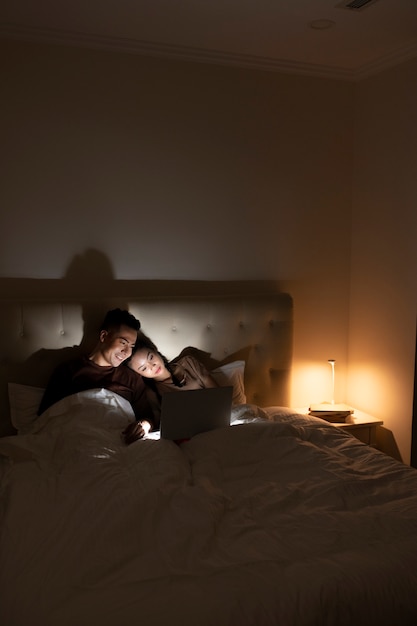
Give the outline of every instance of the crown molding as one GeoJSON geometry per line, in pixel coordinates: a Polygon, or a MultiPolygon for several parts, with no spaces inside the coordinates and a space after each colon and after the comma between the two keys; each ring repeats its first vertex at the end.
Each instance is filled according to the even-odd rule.
{"type": "Polygon", "coordinates": [[[355,71],[355,80],[359,81],[382,72],[417,57],[417,42],[414,41],[398,48],[383,56],[373,61],[363,65],[355,71]]]}
{"type": "Polygon", "coordinates": [[[55,29],[41,29],[21,26],[13,24],[0,24],[0,38],[57,45],[62,45],[126,53],[192,62],[230,66],[249,69],[325,78],[348,81],[358,81],[380,72],[417,56],[417,43],[413,42],[379,59],[363,65],[357,70],[310,63],[305,63],[252,55],[238,54],[177,45],[155,43],[127,38],[110,37],[55,29]]]}

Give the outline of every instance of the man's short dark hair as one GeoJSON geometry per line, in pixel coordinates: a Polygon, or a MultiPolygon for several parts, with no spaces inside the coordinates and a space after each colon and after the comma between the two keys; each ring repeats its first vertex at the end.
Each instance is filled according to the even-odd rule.
{"type": "Polygon", "coordinates": [[[101,325],[100,330],[105,330],[107,331],[120,328],[122,326],[126,326],[136,331],[139,331],[141,325],[138,319],[132,314],[128,311],[117,308],[112,310],[108,311],[101,325]]]}

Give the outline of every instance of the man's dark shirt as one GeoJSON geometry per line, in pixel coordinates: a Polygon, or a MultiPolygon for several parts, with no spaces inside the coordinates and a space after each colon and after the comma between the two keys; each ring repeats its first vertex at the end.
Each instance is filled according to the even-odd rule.
{"type": "Polygon", "coordinates": [[[158,427],[147,397],[146,388],[142,378],[122,363],[119,367],[107,366],[99,366],[85,356],[82,356],[59,365],[52,374],[45,391],[38,412],[39,416],[49,407],[65,397],[89,389],[104,388],[115,392],[130,402],[137,420],[146,420],[150,422],[154,430],[158,427]]]}

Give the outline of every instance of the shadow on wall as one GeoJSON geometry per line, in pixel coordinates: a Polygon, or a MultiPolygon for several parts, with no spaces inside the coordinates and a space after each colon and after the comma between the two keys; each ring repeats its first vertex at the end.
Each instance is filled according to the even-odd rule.
{"type": "MultiPolygon", "coordinates": [[[[94,347],[97,341],[99,328],[108,309],[113,307],[110,303],[113,292],[115,280],[111,262],[104,253],[94,249],[89,249],[82,254],[76,255],[69,265],[63,280],[63,288],[67,294],[73,294],[84,300],[82,308],[84,328],[83,335],[79,348],[85,353],[89,353],[94,347]],[[88,301],[98,298],[101,302],[100,308],[88,301]],[[104,303],[107,297],[110,304],[104,303]]],[[[123,309],[128,309],[128,302],[121,300],[118,306],[123,309]]]]}
{"type": "MultiPolygon", "coordinates": [[[[9,290],[3,289],[3,294],[10,293],[10,285],[18,290],[18,297],[14,291],[11,296],[21,301],[48,301],[57,303],[65,301],[73,301],[82,306],[83,333],[79,345],[68,346],[61,348],[53,349],[41,348],[28,357],[23,363],[13,362],[8,363],[7,381],[44,387],[56,365],[66,360],[72,359],[81,354],[89,354],[97,343],[100,326],[108,309],[114,307],[113,288],[115,281],[110,261],[104,254],[96,250],[91,249],[80,255],[76,255],[69,265],[64,277],[59,280],[39,280],[23,279],[23,281],[9,281],[9,290]]],[[[120,298],[117,302],[117,306],[121,308],[128,308],[127,301],[120,298]]]]}
{"type": "Polygon", "coordinates": [[[265,280],[239,280],[235,281],[207,280],[162,280],[158,279],[142,280],[121,280],[115,278],[110,260],[103,252],[95,249],[88,249],[83,253],[75,256],[69,265],[64,276],[58,279],[4,278],[0,278],[0,289],[1,299],[28,300],[79,301],[96,300],[113,302],[119,298],[121,309],[126,296],[134,298],[144,297],[201,296],[215,296],[257,294],[275,294],[282,291],[279,281],[265,280]]]}

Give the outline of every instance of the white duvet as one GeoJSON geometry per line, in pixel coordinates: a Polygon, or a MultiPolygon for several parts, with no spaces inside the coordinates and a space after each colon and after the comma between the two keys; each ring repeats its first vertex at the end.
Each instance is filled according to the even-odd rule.
{"type": "Polygon", "coordinates": [[[50,408],[38,421],[32,434],[0,439],[1,471],[0,620],[1,626],[173,626],[300,626],[417,625],[417,472],[375,451],[331,425],[278,408],[261,409],[245,404],[233,410],[233,426],[196,436],[182,446],[155,438],[137,442],[127,447],[122,443],[121,431],[133,417],[129,405],[117,395],[98,389],[73,396],[50,408]]]}

